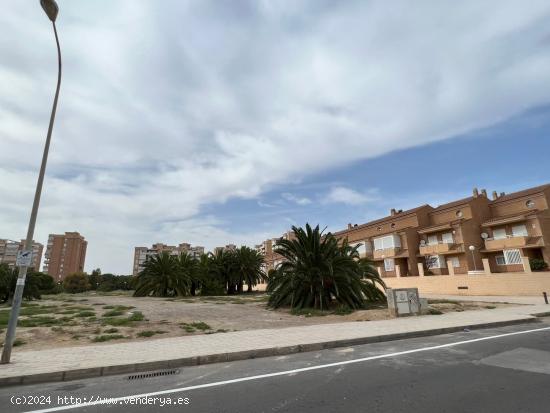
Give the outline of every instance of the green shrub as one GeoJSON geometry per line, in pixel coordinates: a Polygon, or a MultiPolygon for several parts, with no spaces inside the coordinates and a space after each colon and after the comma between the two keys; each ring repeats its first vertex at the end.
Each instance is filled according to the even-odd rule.
{"type": "Polygon", "coordinates": [[[107,334],[103,335],[97,336],[92,339],[92,342],[103,342],[113,340],[120,339],[124,338],[124,336],[120,334],[107,334]]]}
{"type": "Polygon", "coordinates": [[[429,314],[434,315],[441,315],[444,313],[439,310],[434,308],[430,308],[428,311],[429,314]]]}
{"type": "Polygon", "coordinates": [[[144,315],[139,311],[134,311],[131,316],[130,316],[127,318],[131,321],[143,321],[144,319],[144,315]]]}
{"type": "Polygon", "coordinates": [[[548,265],[543,259],[537,258],[532,258],[529,260],[530,266],[532,271],[543,271],[547,269],[548,269],[548,265]]]}
{"type": "Polygon", "coordinates": [[[102,315],[105,317],[110,317],[119,316],[124,314],[124,312],[120,310],[110,310],[112,311],[108,311],[102,315]]]}
{"type": "Polygon", "coordinates": [[[104,333],[110,333],[108,334],[117,333],[120,331],[116,328],[110,328],[105,330],[104,329],[104,333]]]}
{"type": "Polygon", "coordinates": [[[63,283],[63,287],[66,292],[71,293],[79,293],[87,291],[91,288],[87,274],[81,272],[77,273],[70,274],[64,279],[63,283]]]}
{"type": "Polygon", "coordinates": [[[95,316],[95,312],[93,311],[81,311],[74,316],[76,317],[91,317],[95,316]]]}
{"type": "Polygon", "coordinates": [[[146,331],[142,331],[137,334],[138,337],[150,337],[157,334],[162,334],[166,333],[166,331],[158,330],[152,331],[154,330],[144,330],[146,331]]]}

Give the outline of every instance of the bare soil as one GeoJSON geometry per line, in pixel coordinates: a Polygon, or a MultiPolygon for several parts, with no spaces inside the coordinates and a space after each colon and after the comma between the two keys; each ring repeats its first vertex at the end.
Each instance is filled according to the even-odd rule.
{"type": "MultiPolygon", "coordinates": [[[[106,294],[90,292],[83,294],[63,294],[45,297],[41,300],[33,302],[25,307],[28,313],[39,313],[21,317],[29,324],[38,324],[30,327],[18,326],[17,337],[20,344],[19,351],[34,350],[64,346],[79,346],[95,344],[143,340],[199,334],[220,334],[230,331],[279,328],[341,322],[382,320],[390,318],[386,304],[373,304],[372,308],[341,315],[332,312],[304,311],[297,316],[286,309],[273,310],[266,307],[267,297],[265,293],[244,294],[239,296],[173,298],[131,297],[129,292],[106,294]],[[139,321],[128,321],[136,314],[143,314],[144,319],[139,321]],[[115,311],[116,315],[109,317],[108,311],[115,311]]],[[[439,300],[430,300],[430,307],[434,314],[459,311],[491,309],[516,304],[439,300]]]]}

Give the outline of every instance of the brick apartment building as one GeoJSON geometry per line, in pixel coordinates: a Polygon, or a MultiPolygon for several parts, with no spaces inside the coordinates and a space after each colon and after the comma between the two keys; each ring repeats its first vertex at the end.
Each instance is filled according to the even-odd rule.
{"type": "MultiPolygon", "coordinates": [[[[402,277],[424,275],[473,274],[484,271],[483,258],[488,261],[492,273],[523,271],[528,259],[539,258],[550,264],[550,184],[508,194],[493,192],[490,199],[486,191],[474,189],[472,196],[435,207],[424,205],[405,211],[392,209],[389,216],[359,225],[348,224],[348,228],[333,234],[342,239],[347,238],[351,245],[358,245],[361,256],[371,258],[383,277],[402,277]]],[[[264,251],[267,269],[273,268],[281,258],[272,252],[273,240],[267,240],[258,248],[264,251]]]]}
{"type": "Polygon", "coordinates": [[[285,239],[292,239],[294,235],[292,231],[287,231],[282,237],[278,238],[269,239],[262,242],[262,243],[255,246],[256,250],[260,252],[264,256],[264,260],[263,269],[266,274],[270,270],[275,268],[283,261],[283,257],[276,253],[273,250],[278,239],[282,238],[285,239]]]}
{"type": "MultiPolygon", "coordinates": [[[[16,261],[18,252],[24,250],[25,240],[21,240],[20,242],[8,240],[9,239],[0,239],[0,264],[3,263],[7,264],[10,268],[14,268],[16,265],[16,261]]],[[[38,271],[40,268],[40,264],[42,260],[43,248],[43,244],[33,241],[32,254],[32,262],[31,267],[38,271]]]]}
{"type": "Polygon", "coordinates": [[[181,243],[177,246],[172,246],[161,243],[155,243],[151,248],[145,247],[135,247],[133,267],[133,276],[137,275],[143,268],[143,265],[148,258],[159,254],[164,251],[168,251],[172,255],[179,255],[184,252],[186,252],[196,258],[205,253],[204,252],[204,247],[200,246],[192,246],[188,243],[181,243]]]}
{"type": "Polygon", "coordinates": [[[85,257],[86,256],[87,242],[78,232],[65,232],[65,234],[50,234],[48,238],[43,269],[43,271],[53,277],[57,281],[61,281],[69,274],[84,271],[85,257]]]}

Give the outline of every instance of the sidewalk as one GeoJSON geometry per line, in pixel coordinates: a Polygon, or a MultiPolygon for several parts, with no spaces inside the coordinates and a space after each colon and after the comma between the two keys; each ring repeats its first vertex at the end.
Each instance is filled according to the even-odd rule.
{"type": "Polygon", "coordinates": [[[422,298],[435,299],[443,299],[459,301],[491,302],[503,303],[522,304],[537,305],[541,305],[545,304],[542,294],[537,296],[476,296],[454,295],[428,294],[421,294],[422,298]]]}
{"type": "Polygon", "coordinates": [[[271,356],[345,346],[448,333],[468,328],[492,327],[537,320],[533,315],[550,311],[550,305],[522,305],[491,310],[469,311],[376,321],[353,322],[272,329],[252,330],[217,334],[170,338],[128,343],[61,348],[36,351],[14,351],[11,364],[0,366],[0,385],[71,380],[89,377],[144,371],[271,356]]]}

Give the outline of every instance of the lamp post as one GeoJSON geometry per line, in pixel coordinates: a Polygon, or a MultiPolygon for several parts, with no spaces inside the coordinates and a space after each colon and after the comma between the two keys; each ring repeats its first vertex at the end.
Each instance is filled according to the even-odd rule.
{"type": "MultiPolygon", "coordinates": [[[[59,9],[55,0],[41,0],[40,3],[47,16],[52,22],[57,48],[58,56],[58,73],[57,86],[50,118],[48,130],[38,179],[25,243],[25,251],[32,251],[32,244],[37,216],[43,183],[49,150],[60,88],[62,67],[59,41],[55,23],[59,9]]],[[[0,364],[5,364],[10,362],[12,348],[15,337],[16,329],[27,272],[28,267],[25,265],[20,265],[13,302],[6,334],[5,342],[1,358],[0,364]]]]}
{"type": "Polygon", "coordinates": [[[474,254],[475,248],[475,246],[471,245],[469,247],[470,252],[471,251],[474,267],[474,271],[477,271],[476,263],[474,254]]]}

